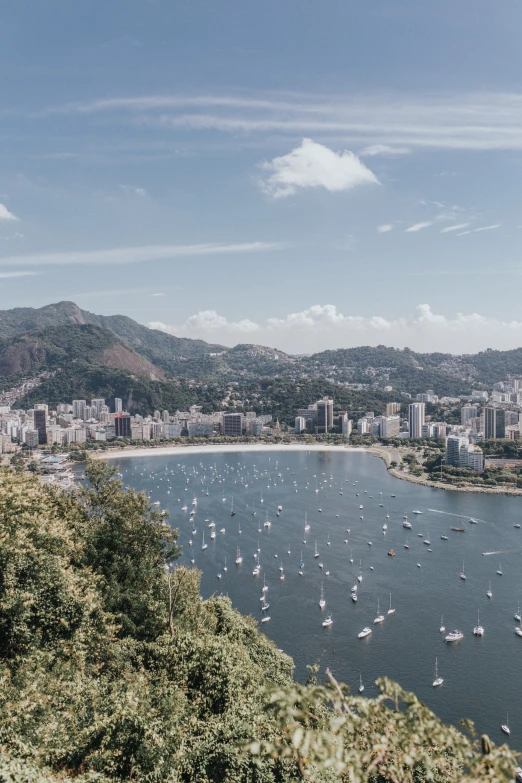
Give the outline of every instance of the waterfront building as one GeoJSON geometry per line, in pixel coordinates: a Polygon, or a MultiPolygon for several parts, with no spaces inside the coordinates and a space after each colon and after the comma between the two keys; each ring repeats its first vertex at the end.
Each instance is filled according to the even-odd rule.
{"type": "Polygon", "coordinates": [[[408,408],[409,438],[422,438],[422,428],[425,422],[425,402],[417,402],[409,404],[408,408]]]}
{"type": "Polygon", "coordinates": [[[224,436],[237,437],[241,436],[243,431],[243,414],[239,413],[229,413],[223,415],[222,433],[224,436]]]}
{"type": "Polygon", "coordinates": [[[115,436],[118,438],[131,438],[131,421],[129,413],[118,413],[114,415],[115,436]]]}
{"type": "Polygon", "coordinates": [[[316,402],[317,410],[317,433],[327,433],[333,426],[333,399],[324,398],[316,402]]]}
{"type": "Polygon", "coordinates": [[[306,429],[306,423],[307,425],[306,419],[302,416],[299,416],[295,417],[295,433],[298,434],[302,434],[306,429]]]}
{"type": "Polygon", "coordinates": [[[451,435],[446,438],[445,459],[445,463],[448,465],[452,465],[456,467],[460,467],[460,451],[462,447],[469,446],[469,441],[466,437],[453,436],[451,435]]]}
{"type": "Polygon", "coordinates": [[[484,410],[484,434],[486,439],[505,438],[505,418],[504,409],[487,406],[484,410]]]}
{"type": "Polygon", "coordinates": [[[394,415],[384,416],[380,419],[380,430],[379,435],[386,438],[397,437],[399,436],[400,428],[400,416],[395,414],[394,415]]]}

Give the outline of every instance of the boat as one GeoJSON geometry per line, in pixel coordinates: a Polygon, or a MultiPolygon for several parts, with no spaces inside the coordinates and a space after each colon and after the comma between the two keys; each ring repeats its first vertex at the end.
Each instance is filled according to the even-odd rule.
{"type": "Polygon", "coordinates": [[[319,556],[319,554],[317,550],[317,541],[315,541],[315,545],[314,558],[320,557],[319,556]]]}
{"type": "Polygon", "coordinates": [[[310,526],[307,521],[307,514],[305,511],[305,517],[304,532],[306,533],[310,528],[310,526]]]}
{"type": "Polygon", "coordinates": [[[445,632],[445,628],[443,620],[443,615],[441,615],[441,624],[439,629],[440,633],[444,633],[445,632]]]}
{"type": "Polygon", "coordinates": [[[391,557],[395,557],[396,555],[393,549],[390,549],[387,554],[391,557]]]}
{"type": "Polygon", "coordinates": [[[404,520],[403,523],[403,527],[407,529],[412,529],[412,525],[411,524],[408,520],[404,520]]]}
{"type": "Polygon", "coordinates": [[[480,625],[480,621],[479,610],[478,611],[477,625],[474,628],[473,632],[475,636],[483,636],[484,634],[484,630],[483,626],[480,625]]]}
{"type": "Polygon", "coordinates": [[[235,562],[237,566],[238,565],[242,563],[242,557],[240,552],[240,548],[238,546],[236,556],[235,562]]]}
{"type": "Polygon", "coordinates": [[[510,735],[510,731],[508,719],[508,713],[506,713],[506,723],[501,726],[501,730],[507,735],[510,735]]]}
{"type": "Polygon", "coordinates": [[[459,575],[462,580],[466,580],[466,577],[464,569],[464,561],[462,565],[462,570],[459,575]]]}
{"type": "Polygon", "coordinates": [[[522,617],[520,613],[520,604],[518,604],[517,612],[515,613],[514,618],[516,621],[520,622],[522,621],[522,617]]]}
{"type": "Polygon", "coordinates": [[[324,608],[326,603],[324,597],[324,586],[322,582],[321,584],[321,591],[319,603],[319,607],[322,609],[324,608]]]}
{"type": "Polygon", "coordinates": [[[258,563],[253,570],[253,576],[255,576],[259,575],[260,571],[260,567],[259,563],[258,563]]]}
{"type": "Polygon", "coordinates": [[[503,575],[501,564],[499,562],[499,567],[497,571],[495,572],[499,575],[503,575]]]}
{"type": "Polygon", "coordinates": [[[333,621],[330,615],[328,615],[322,623],[323,628],[324,627],[328,627],[333,624],[333,621]]]}
{"type": "Polygon", "coordinates": [[[438,660],[436,657],[435,668],[435,677],[433,683],[432,682],[433,687],[438,687],[442,685],[443,683],[443,678],[440,677],[438,673],[438,660]]]}
{"type": "Polygon", "coordinates": [[[387,614],[389,615],[393,615],[397,609],[393,608],[392,609],[391,593],[390,594],[390,603],[389,608],[387,614]]]}
{"type": "Polygon", "coordinates": [[[518,523],[515,523],[514,526],[514,528],[520,529],[521,527],[522,526],[518,523]]]}
{"type": "Polygon", "coordinates": [[[419,510],[413,510],[412,513],[418,515],[424,514],[423,513],[423,512],[419,510]]]}
{"type": "Polygon", "coordinates": [[[430,546],[431,544],[430,538],[429,535],[429,530],[428,532],[425,539],[423,541],[424,544],[430,546]]]}
{"type": "Polygon", "coordinates": [[[463,633],[457,630],[454,630],[446,635],[445,640],[447,642],[454,642],[459,641],[464,637],[463,633]]]}
{"type": "Polygon", "coordinates": [[[383,617],[385,616],[380,614],[379,603],[379,598],[378,601],[377,615],[373,622],[375,623],[373,624],[379,624],[383,622],[385,618],[383,617]]]}
{"type": "Polygon", "coordinates": [[[448,537],[447,536],[443,534],[443,535],[440,536],[441,540],[448,540],[448,537]]]}
{"type": "Polygon", "coordinates": [[[268,603],[264,603],[261,608],[262,611],[267,611],[269,609],[269,605],[268,603]]]}
{"type": "Polygon", "coordinates": [[[366,627],[358,634],[358,638],[361,639],[366,637],[372,633],[372,629],[370,627],[366,627]]]}
{"type": "Polygon", "coordinates": [[[202,544],[202,550],[204,550],[206,549],[208,545],[205,542],[204,536],[204,532],[203,531],[202,544]]]}
{"type": "Polygon", "coordinates": [[[356,592],[352,592],[351,595],[351,597],[353,602],[357,602],[358,601],[358,597],[356,592]]]}
{"type": "Polygon", "coordinates": [[[262,624],[263,623],[265,623],[271,620],[270,616],[266,616],[261,619],[262,624]]]}
{"type": "Polygon", "coordinates": [[[187,506],[185,505],[184,504],[181,508],[182,511],[186,511],[187,510],[187,506]]]}
{"type": "Polygon", "coordinates": [[[519,626],[515,627],[515,632],[517,635],[522,637],[522,630],[519,626]]]}
{"type": "Polygon", "coordinates": [[[364,686],[362,680],[362,676],[360,673],[360,680],[359,691],[361,694],[364,690],[364,686]]]}
{"type": "Polygon", "coordinates": [[[225,559],[225,564],[223,570],[225,572],[227,572],[228,568],[227,570],[226,560],[226,556],[225,559]]]}
{"type": "Polygon", "coordinates": [[[210,536],[211,540],[214,540],[216,538],[216,534],[214,530],[212,530],[210,536]]]}
{"type": "Polygon", "coordinates": [[[271,527],[271,523],[268,518],[268,510],[266,513],[266,519],[264,523],[264,527],[266,528],[270,528],[271,527]]]}
{"type": "Polygon", "coordinates": [[[421,568],[421,564],[419,563],[416,564],[418,568],[421,568]]]}
{"type": "Polygon", "coordinates": [[[493,595],[491,588],[491,581],[489,584],[489,588],[486,594],[487,594],[487,597],[491,599],[493,595]]]}
{"type": "Polygon", "coordinates": [[[384,523],[382,528],[384,533],[386,533],[386,532],[388,528],[387,523],[384,523]]]}
{"type": "Polygon", "coordinates": [[[477,520],[473,518],[469,518],[469,523],[474,524],[478,524],[477,520]]]}
{"type": "Polygon", "coordinates": [[[452,531],[459,532],[466,532],[464,527],[453,527],[452,525],[451,529],[452,531]]]}
{"type": "Polygon", "coordinates": [[[264,575],[263,580],[263,584],[262,591],[264,594],[267,590],[268,592],[268,587],[266,584],[266,578],[264,575]]]}
{"type": "Polygon", "coordinates": [[[404,548],[407,549],[409,549],[410,548],[408,542],[407,544],[407,539],[404,544],[404,548]]]}

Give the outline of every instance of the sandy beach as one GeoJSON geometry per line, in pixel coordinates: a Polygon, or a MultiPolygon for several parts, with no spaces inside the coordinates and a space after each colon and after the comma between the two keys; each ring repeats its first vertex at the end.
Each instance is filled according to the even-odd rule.
{"type": "Polygon", "coordinates": [[[93,459],[107,460],[149,456],[173,456],[187,454],[229,453],[273,451],[301,451],[305,452],[318,451],[353,452],[367,453],[368,449],[360,447],[311,444],[238,444],[219,444],[178,446],[151,448],[139,448],[110,452],[95,453],[91,455],[93,459]]]}

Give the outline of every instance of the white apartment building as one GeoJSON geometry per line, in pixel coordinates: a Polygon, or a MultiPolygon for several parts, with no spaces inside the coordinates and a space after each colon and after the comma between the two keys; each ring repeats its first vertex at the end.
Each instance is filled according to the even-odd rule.
{"type": "Polygon", "coordinates": [[[408,409],[409,435],[410,438],[422,438],[422,428],[425,422],[425,402],[416,402],[409,404],[408,409]]]}

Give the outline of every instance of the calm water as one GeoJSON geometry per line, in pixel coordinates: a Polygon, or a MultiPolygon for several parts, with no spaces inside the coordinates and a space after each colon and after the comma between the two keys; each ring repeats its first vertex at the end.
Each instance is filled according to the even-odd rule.
{"type": "Polygon", "coordinates": [[[179,528],[183,562],[189,565],[192,558],[203,573],[202,591],[205,598],[215,592],[225,592],[240,611],[261,619],[261,588],[265,574],[270,620],[259,627],[294,659],[297,679],[305,680],[308,665],[319,661],[356,692],[361,674],[367,697],[378,693],[373,681],[385,674],[416,694],[446,722],[456,723],[463,717],[471,718],[480,732],[485,731],[498,743],[506,739],[499,729],[509,711],[512,747],[522,748],[522,705],[519,680],[522,670],[522,639],[514,633],[516,607],[522,600],[522,530],[513,527],[522,520],[522,499],[436,491],[389,477],[382,462],[371,455],[333,452],[248,452],[238,453],[123,459],[119,462],[125,483],[146,492],[169,511],[172,525],[179,528]],[[447,631],[460,629],[465,639],[448,645],[440,632],[441,614],[447,631]],[[473,635],[478,609],[485,633],[482,639],[473,635]],[[350,590],[361,569],[357,604],[351,601],[350,590]],[[436,656],[443,687],[432,688],[436,656]],[[258,545],[260,549],[261,575],[253,576],[258,545]],[[374,626],[378,599],[385,622],[374,626]],[[197,501],[193,535],[190,513],[194,496],[197,501]],[[367,625],[373,633],[361,641],[356,636],[367,625]],[[211,541],[207,520],[215,522],[216,539],[211,541]],[[322,620],[330,612],[334,625],[323,629],[322,620]],[[325,610],[319,608],[321,582],[324,586],[325,610]],[[403,515],[408,514],[413,530],[403,529],[403,515]],[[241,566],[234,565],[238,545],[244,560],[241,566]],[[465,527],[466,533],[450,531],[450,526],[465,527]],[[387,616],[390,597],[396,614],[387,616]],[[311,529],[304,535],[305,511],[311,529]],[[209,548],[202,551],[202,533],[209,548]],[[321,556],[314,559],[314,541],[321,556]],[[466,581],[459,578],[464,563],[466,581]],[[493,597],[486,596],[490,581],[493,597]],[[264,527],[267,512],[271,527],[264,527]],[[386,555],[392,547],[397,557],[386,555]],[[236,515],[231,517],[232,498],[236,515]],[[431,546],[422,543],[429,536],[431,546]]]}

